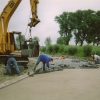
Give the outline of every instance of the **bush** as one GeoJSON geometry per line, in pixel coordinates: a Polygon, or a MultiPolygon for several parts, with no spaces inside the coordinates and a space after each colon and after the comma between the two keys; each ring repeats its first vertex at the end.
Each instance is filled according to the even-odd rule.
{"type": "Polygon", "coordinates": [[[52,53],[53,51],[53,47],[54,46],[50,45],[46,47],[48,48],[45,50],[49,53],[52,53]]]}
{"type": "Polygon", "coordinates": [[[92,55],[95,54],[100,55],[100,47],[96,47],[96,46],[92,49],[91,53],[92,55]]]}
{"type": "Polygon", "coordinates": [[[83,53],[85,57],[87,56],[91,56],[92,46],[90,45],[87,45],[83,46],[83,53]]]}
{"type": "Polygon", "coordinates": [[[55,44],[53,47],[54,52],[57,53],[58,52],[60,48],[58,44],[55,44]]]}
{"type": "Polygon", "coordinates": [[[64,52],[64,46],[63,45],[59,45],[59,51],[58,52],[60,53],[64,52]]]}
{"type": "Polygon", "coordinates": [[[44,46],[40,47],[40,51],[43,52],[47,51],[46,50],[46,48],[47,47],[44,46]]]}
{"type": "Polygon", "coordinates": [[[68,47],[65,47],[64,49],[64,53],[68,53],[68,47]]]}
{"type": "Polygon", "coordinates": [[[69,46],[68,49],[68,54],[71,55],[72,55],[76,54],[78,50],[76,46],[69,46]]]}

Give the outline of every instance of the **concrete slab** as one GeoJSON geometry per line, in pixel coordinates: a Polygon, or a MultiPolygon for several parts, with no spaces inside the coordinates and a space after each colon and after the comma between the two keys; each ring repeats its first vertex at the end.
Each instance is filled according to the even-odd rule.
{"type": "Polygon", "coordinates": [[[16,83],[8,86],[8,87],[0,89],[0,99],[3,100],[100,100],[100,68],[96,69],[65,69],[62,71],[57,71],[49,73],[42,74],[38,74],[33,77],[29,77],[24,79],[23,81],[19,81],[16,83]]]}

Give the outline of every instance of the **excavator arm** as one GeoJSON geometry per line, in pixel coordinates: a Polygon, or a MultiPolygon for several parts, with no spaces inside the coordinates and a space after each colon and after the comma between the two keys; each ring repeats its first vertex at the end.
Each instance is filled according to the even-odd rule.
{"type": "Polygon", "coordinates": [[[39,0],[30,0],[30,3],[32,15],[31,22],[27,25],[31,27],[36,27],[34,26],[40,22],[39,18],[38,20],[37,11],[37,5],[39,2],[39,0]]]}

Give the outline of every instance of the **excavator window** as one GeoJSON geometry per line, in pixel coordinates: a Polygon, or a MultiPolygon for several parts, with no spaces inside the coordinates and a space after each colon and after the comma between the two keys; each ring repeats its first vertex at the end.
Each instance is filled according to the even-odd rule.
{"type": "Polygon", "coordinates": [[[12,45],[14,45],[14,50],[21,50],[21,45],[20,32],[12,32],[10,35],[11,46],[12,45]],[[16,38],[19,37],[19,41],[16,41],[16,38]]]}

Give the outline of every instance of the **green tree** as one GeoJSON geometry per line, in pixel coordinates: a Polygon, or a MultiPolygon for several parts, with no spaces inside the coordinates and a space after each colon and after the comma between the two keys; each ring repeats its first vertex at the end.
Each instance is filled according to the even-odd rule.
{"type": "Polygon", "coordinates": [[[36,36],[32,38],[32,41],[40,41],[40,39],[36,36]]]}
{"type": "MultiPolygon", "coordinates": [[[[78,31],[74,31],[75,38],[75,42],[77,42],[82,46],[84,41],[85,36],[84,35],[82,30],[85,25],[84,23],[83,16],[83,11],[79,10],[75,12],[74,16],[76,17],[75,21],[76,23],[74,28],[78,31]]],[[[76,44],[77,44],[78,43],[76,43],[76,44]]]]}
{"type": "Polygon", "coordinates": [[[64,12],[60,15],[55,17],[55,21],[59,24],[60,30],[58,31],[60,35],[59,39],[58,37],[57,40],[57,44],[62,44],[69,45],[69,41],[70,41],[73,35],[74,35],[75,42],[76,46],[78,43],[81,47],[84,43],[84,41],[88,43],[87,44],[93,43],[93,45],[96,44],[98,46],[100,42],[100,27],[99,29],[100,21],[100,11],[95,12],[94,10],[89,9],[87,10],[78,10],[75,12],[64,12]]]}
{"type": "Polygon", "coordinates": [[[55,21],[59,24],[60,30],[58,31],[61,37],[67,38],[66,39],[65,44],[68,45],[69,45],[69,42],[72,36],[71,31],[71,27],[69,17],[69,13],[67,12],[63,12],[60,16],[56,16],[55,19],[55,21]]]}
{"type": "Polygon", "coordinates": [[[65,44],[66,39],[64,37],[61,37],[57,38],[57,39],[56,43],[59,44],[65,44]]]}
{"type": "Polygon", "coordinates": [[[20,40],[22,45],[23,44],[25,40],[25,36],[21,34],[20,35],[16,37],[16,40],[19,45],[20,40]]]}
{"type": "Polygon", "coordinates": [[[75,24],[76,22],[75,26],[75,30],[74,28],[73,32],[75,36],[75,43],[78,44],[78,43],[82,46],[85,40],[88,44],[90,43],[94,40],[93,39],[95,36],[94,37],[95,33],[94,35],[90,34],[95,32],[93,27],[95,27],[95,23],[92,28],[92,26],[91,25],[96,21],[93,21],[95,17],[93,19],[93,16],[95,16],[95,11],[93,10],[88,9],[90,10],[85,10],[81,11],[81,10],[76,11],[74,15],[76,19],[75,24]],[[90,24],[91,22],[92,24],[90,24]]]}
{"type": "Polygon", "coordinates": [[[35,41],[38,41],[39,43],[40,39],[36,36],[34,37],[33,37],[31,42],[29,44],[29,48],[32,49],[33,49],[34,45],[35,45],[35,41]]]}
{"type": "Polygon", "coordinates": [[[96,17],[96,12],[93,10],[89,10],[85,11],[86,16],[87,15],[85,19],[87,26],[87,34],[86,39],[85,39],[88,44],[93,42],[93,46],[94,45],[96,41],[95,36],[96,38],[96,31],[95,27],[96,23],[95,23],[97,18],[96,17]]]}
{"type": "Polygon", "coordinates": [[[20,48],[20,45],[24,44],[25,38],[25,36],[21,34],[16,37],[16,42],[17,48],[20,48]]]}
{"type": "Polygon", "coordinates": [[[52,41],[50,37],[50,36],[46,38],[44,44],[45,42],[46,47],[47,46],[51,45],[52,41]]]}

